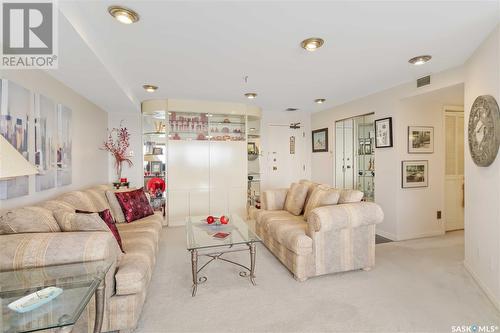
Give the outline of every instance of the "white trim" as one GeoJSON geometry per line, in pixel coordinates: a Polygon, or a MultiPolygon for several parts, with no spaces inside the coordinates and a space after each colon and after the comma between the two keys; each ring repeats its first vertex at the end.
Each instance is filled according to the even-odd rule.
{"type": "Polygon", "coordinates": [[[441,230],[437,230],[435,231],[422,233],[420,234],[415,234],[399,235],[399,238],[398,236],[397,241],[409,240],[414,239],[430,237],[441,236],[445,234],[446,233],[441,230]]]}
{"type": "Polygon", "coordinates": [[[466,270],[471,276],[494,306],[496,307],[496,309],[500,311],[500,301],[496,299],[494,295],[488,287],[482,281],[479,277],[472,269],[468,263],[467,263],[464,259],[463,264],[466,270]]]}

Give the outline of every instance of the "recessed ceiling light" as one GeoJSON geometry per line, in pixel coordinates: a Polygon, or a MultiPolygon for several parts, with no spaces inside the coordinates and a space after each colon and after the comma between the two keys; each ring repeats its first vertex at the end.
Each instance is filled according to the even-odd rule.
{"type": "Polygon", "coordinates": [[[128,8],[121,6],[109,6],[108,9],[109,14],[115,18],[115,19],[124,24],[131,24],[136,22],[140,19],[138,13],[128,8]]]}
{"type": "Polygon", "coordinates": [[[432,56],[428,55],[422,55],[410,59],[408,62],[414,65],[418,65],[416,66],[422,65],[426,63],[431,60],[432,56]]]}
{"type": "Polygon", "coordinates": [[[290,108],[285,109],[285,111],[290,111],[288,112],[294,111],[298,111],[298,108],[288,107],[290,108]]]}
{"type": "Polygon", "coordinates": [[[314,102],[318,104],[321,104],[325,102],[325,99],[321,98],[317,99],[315,99],[314,102]]]}
{"type": "Polygon", "coordinates": [[[308,51],[314,51],[318,49],[324,44],[324,40],[320,38],[316,37],[312,37],[304,40],[301,42],[301,47],[308,51]]]}
{"type": "Polygon", "coordinates": [[[255,131],[255,128],[249,128],[250,131],[255,131]]]}
{"type": "Polygon", "coordinates": [[[158,88],[157,86],[153,85],[143,85],[143,87],[147,92],[151,93],[155,92],[158,88]]]}
{"type": "Polygon", "coordinates": [[[249,99],[255,99],[257,96],[257,94],[255,93],[245,93],[244,95],[249,99]]]}

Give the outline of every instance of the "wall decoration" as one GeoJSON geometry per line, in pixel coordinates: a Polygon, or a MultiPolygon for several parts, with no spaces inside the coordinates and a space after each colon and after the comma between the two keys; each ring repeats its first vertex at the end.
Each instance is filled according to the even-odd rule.
{"type": "Polygon", "coordinates": [[[248,142],[247,145],[247,152],[249,155],[252,154],[257,154],[257,150],[256,145],[254,142],[248,142]]]}
{"type": "Polygon", "coordinates": [[[409,188],[428,187],[428,161],[424,160],[422,161],[402,161],[402,188],[409,188]]]}
{"type": "Polygon", "coordinates": [[[68,185],[72,183],[72,139],[71,128],[72,110],[63,105],[59,104],[57,112],[57,127],[58,133],[57,156],[57,187],[68,185]]]}
{"type": "Polygon", "coordinates": [[[375,134],[376,132],[375,147],[378,148],[384,148],[393,147],[392,123],[392,117],[389,117],[375,120],[375,134]]]}
{"type": "MultiPolygon", "coordinates": [[[[1,80],[0,93],[1,106],[0,109],[0,134],[20,153],[29,161],[28,138],[28,122],[30,113],[33,106],[33,96],[30,91],[10,81],[4,79],[1,80]]],[[[29,175],[0,181],[0,200],[8,199],[29,194],[29,175]]]]}
{"type": "Polygon", "coordinates": [[[40,172],[36,176],[36,192],[54,188],[56,184],[56,148],[57,114],[57,106],[53,101],[42,95],[36,94],[35,99],[34,134],[35,138],[34,142],[35,146],[35,164],[40,172]]]}
{"type": "Polygon", "coordinates": [[[152,161],[151,164],[151,173],[154,174],[160,174],[162,171],[162,162],[160,161],[152,161]]]}
{"type": "Polygon", "coordinates": [[[434,153],[434,127],[412,126],[408,126],[408,153],[434,153]]]}
{"type": "Polygon", "coordinates": [[[320,129],[312,131],[312,151],[315,152],[327,152],[328,150],[328,128],[322,128],[324,129],[320,129]]]}
{"type": "Polygon", "coordinates": [[[291,136],[290,139],[290,154],[295,154],[295,136],[291,136]]]}
{"type": "Polygon", "coordinates": [[[496,158],[500,144],[500,114],[499,107],[494,97],[489,95],[477,96],[472,106],[468,126],[468,139],[471,156],[475,164],[482,167],[486,167],[492,164],[496,158]]]}
{"type": "MultiPolygon", "coordinates": [[[[122,173],[123,163],[127,163],[129,167],[133,166],[132,162],[129,158],[129,154],[127,151],[130,145],[130,134],[127,128],[123,126],[121,122],[119,127],[108,130],[108,136],[101,149],[108,151],[112,156],[114,160],[116,175],[116,180],[119,181],[121,177],[122,173]]],[[[158,155],[160,154],[155,154],[155,149],[158,148],[153,147],[152,155],[158,155]]],[[[157,156],[151,156],[155,159],[158,159],[157,156]]]]}
{"type": "Polygon", "coordinates": [[[155,155],[163,155],[163,149],[160,147],[153,147],[152,153],[155,155]]]}

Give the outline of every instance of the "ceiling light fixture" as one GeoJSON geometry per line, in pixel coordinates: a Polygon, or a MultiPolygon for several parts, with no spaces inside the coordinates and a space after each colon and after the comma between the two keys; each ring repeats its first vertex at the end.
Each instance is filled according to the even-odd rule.
{"type": "Polygon", "coordinates": [[[426,63],[431,60],[432,56],[428,55],[422,55],[420,56],[414,57],[409,60],[408,62],[412,64],[417,66],[422,65],[426,63]]]}
{"type": "Polygon", "coordinates": [[[249,99],[254,99],[258,96],[257,95],[256,93],[245,93],[244,96],[245,96],[249,99]]]}
{"type": "Polygon", "coordinates": [[[322,98],[318,98],[320,99],[315,99],[314,102],[318,104],[323,104],[326,100],[322,98]]]}
{"type": "Polygon", "coordinates": [[[143,87],[147,92],[151,93],[155,92],[158,88],[158,86],[152,85],[146,84],[148,85],[143,85],[143,87]]]}
{"type": "Polygon", "coordinates": [[[124,24],[131,24],[136,22],[140,19],[138,13],[128,8],[121,6],[109,6],[108,9],[109,14],[115,18],[115,19],[124,24]]]}
{"type": "Polygon", "coordinates": [[[304,40],[301,42],[301,47],[308,51],[314,51],[318,49],[324,44],[324,40],[320,38],[316,37],[312,37],[304,40]]]}
{"type": "Polygon", "coordinates": [[[250,131],[255,131],[257,129],[253,128],[249,128],[250,131]]]}
{"type": "Polygon", "coordinates": [[[290,112],[297,111],[300,109],[296,108],[290,107],[284,110],[290,112]]]}

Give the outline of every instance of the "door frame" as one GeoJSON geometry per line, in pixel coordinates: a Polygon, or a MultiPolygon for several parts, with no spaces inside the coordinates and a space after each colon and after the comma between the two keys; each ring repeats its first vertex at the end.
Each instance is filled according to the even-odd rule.
{"type": "MultiPolygon", "coordinates": [[[[464,106],[458,105],[443,105],[442,110],[442,131],[443,135],[442,139],[443,147],[443,160],[444,160],[442,169],[443,185],[443,190],[442,203],[443,201],[442,213],[441,226],[443,234],[446,233],[446,112],[460,112],[465,115],[464,112],[464,106]]],[[[466,145],[464,141],[464,160],[465,158],[465,149],[466,145]]],[[[465,127],[465,117],[464,119],[464,129],[465,127]]],[[[464,132],[464,134],[464,140],[466,137],[464,132]]],[[[465,185],[465,177],[464,179],[464,187],[465,185]]],[[[465,196],[465,189],[464,194],[465,196]]]]}

